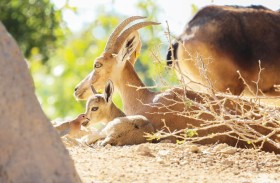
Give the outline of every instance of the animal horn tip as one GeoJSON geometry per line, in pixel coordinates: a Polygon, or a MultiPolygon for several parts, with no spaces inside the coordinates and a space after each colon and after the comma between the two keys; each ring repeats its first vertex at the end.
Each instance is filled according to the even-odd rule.
{"type": "Polygon", "coordinates": [[[162,24],[158,22],[148,21],[147,24],[152,25],[159,25],[162,24]]]}

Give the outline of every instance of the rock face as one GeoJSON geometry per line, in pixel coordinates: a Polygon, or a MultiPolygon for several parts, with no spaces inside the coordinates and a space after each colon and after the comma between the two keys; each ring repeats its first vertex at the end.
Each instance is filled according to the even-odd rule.
{"type": "Polygon", "coordinates": [[[0,182],[34,182],[38,183],[43,182],[65,182],[69,183],[74,182],[81,182],[77,174],[72,160],[68,152],[63,145],[58,135],[53,128],[51,124],[44,114],[34,93],[34,88],[32,79],[29,73],[27,65],[15,41],[7,32],[0,21],[0,182]]]}

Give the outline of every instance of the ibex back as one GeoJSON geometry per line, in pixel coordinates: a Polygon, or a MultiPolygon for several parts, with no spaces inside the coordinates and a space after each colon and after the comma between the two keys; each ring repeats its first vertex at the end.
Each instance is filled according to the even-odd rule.
{"type": "Polygon", "coordinates": [[[209,6],[200,10],[187,25],[183,33],[179,36],[177,41],[169,51],[167,55],[168,65],[172,65],[172,57],[178,61],[175,67],[179,66],[182,73],[194,81],[206,85],[206,81],[201,79],[198,63],[196,62],[194,57],[197,55],[201,56],[202,60],[206,66],[207,74],[213,85],[214,89],[225,92],[229,89],[234,94],[238,95],[244,90],[245,86],[243,82],[239,77],[238,70],[255,94],[257,87],[253,81],[258,81],[258,74],[260,70],[259,65],[259,60],[261,63],[261,67],[265,69],[261,72],[258,89],[265,93],[272,95],[278,94],[274,92],[274,85],[280,85],[280,12],[273,11],[261,6],[242,7],[232,6],[209,6]]]}

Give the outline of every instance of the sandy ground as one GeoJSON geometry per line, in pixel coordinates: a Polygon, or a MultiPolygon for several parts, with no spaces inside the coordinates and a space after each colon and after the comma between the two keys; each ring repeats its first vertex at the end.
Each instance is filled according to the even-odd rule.
{"type": "Polygon", "coordinates": [[[94,146],[90,147],[81,145],[77,146],[68,147],[69,152],[73,159],[77,170],[84,183],[93,182],[126,182],[142,182],[161,183],[170,182],[175,183],[179,182],[204,183],[220,183],[228,182],[232,183],[236,182],[241,183],[280,183],[280,155],[276,155],[272,153],[260,152],[250,149],[240,149],[221,144],[209,146],[203,146],[187,144],[177,145],[179,144],[163,143],[153,144],[148,143],[139,145],[118,147],[109,146],[103,147],[94,146]]]}

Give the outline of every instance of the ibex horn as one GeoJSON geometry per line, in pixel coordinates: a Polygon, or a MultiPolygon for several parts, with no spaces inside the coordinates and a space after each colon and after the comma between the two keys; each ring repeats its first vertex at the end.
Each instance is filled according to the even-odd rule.
{"type": "Polygon", "coordinates": [[[125,27],[126,26],[133,21],[139,19],[143,19],[147,17],[137,16],[133,16],[131,17],[130,17],[121,22],[116,28],[110,36],[107,43],[105,47],[105,52],[111,52],[111,51],[113,48],[117,38],[118,38],[118,37],[120,33],[125,27]]]}
{"type": "Polygon", "coordinates": [[[129,35],[130,34],[134,31],[135,31],[141,28],[152,25],[156,25],[160,24],[160,23],[149,21],[145,22],[138,23],[125,30],[117,39],[115,44],[113,52],[116,53],[118,53],[121,48],[121,47],[123,44],[123,43],[129,35]]]}

